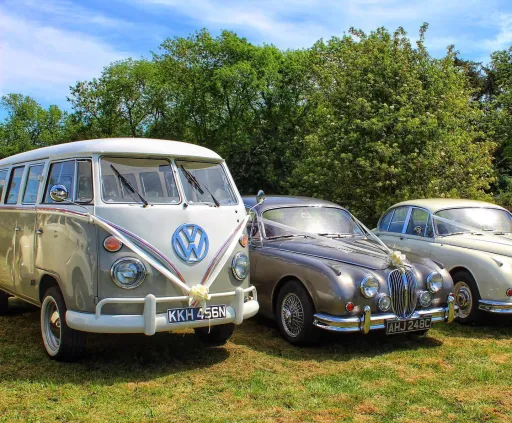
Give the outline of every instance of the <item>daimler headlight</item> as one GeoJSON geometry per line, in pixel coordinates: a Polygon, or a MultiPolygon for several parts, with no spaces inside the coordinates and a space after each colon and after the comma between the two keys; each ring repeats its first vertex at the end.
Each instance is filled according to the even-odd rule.
{"type": "Polygon", "coordinates": [[[249,271],[249,260],[246,254],[239,252],[234,257],[232,261],[232,272],[236,279],[241,280],[245,279],[248,275],[249,271]]]}
{"type": "Polygon", "coordinates": [[[144,280],[146,276],[146,269],[143,263],[139,260],[135,258],[121,258],[112,264],[111,272],[111,276],[114,283],[121,288],[130,289],[138,287],[144,280]]]}
{"type": "Polygon", "coordinates": [[[379,285],[377,279],[373,276],[369,275],[364,278],[363,279],[361,283],[360,288],[362,295],[366,298],[373,298],[378,293],[379,289],[379,285]]]}
{"type": "Polygon", "coordinates": [[[428,290],[432,293],[436,293],[440,291],[442,287],[443,282],[443,278],[441,274],[437,272],[432,272],[427,278],[427,286],[428,290]]]}
{"type": "Polygon", "coordinates": [[[419,293],[419,301],[422,307],[428,307],[432,302],[433,298],[431,293],[427,291],[423,291],[419,293]]]}

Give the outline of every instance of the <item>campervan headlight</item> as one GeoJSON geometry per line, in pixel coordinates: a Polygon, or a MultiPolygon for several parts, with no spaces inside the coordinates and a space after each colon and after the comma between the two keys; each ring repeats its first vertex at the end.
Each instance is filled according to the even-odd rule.
{"type": "Polygon", "coordinates": [[[234,257],[232,263],[232,272],[236,279],[241,280],[245,279],[248,275],[250,267],[249,266],[249,259],[245,253],[239,252],[234,257]]]}
{"type": "Polygon", "coordinates": [[[125,289],[132,289],[137,287],[142,284],[146,276],[146,269],[143,263],[139,260],[135,258],[121,258],[112,264],[111,272],[111,276],[114,283],[118,286],[125,289]]]}

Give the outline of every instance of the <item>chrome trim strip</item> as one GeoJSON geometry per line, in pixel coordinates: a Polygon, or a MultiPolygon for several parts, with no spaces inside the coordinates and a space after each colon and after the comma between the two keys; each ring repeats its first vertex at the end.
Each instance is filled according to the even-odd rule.
{"type": "Polygon", "coordinates": [[[492,313],[501,314],[512,314],[512,302],[509,303],[505,302],[488,301],[484,300],[480,300],[479,305],[479,309],[485,311],[492,313]]]}

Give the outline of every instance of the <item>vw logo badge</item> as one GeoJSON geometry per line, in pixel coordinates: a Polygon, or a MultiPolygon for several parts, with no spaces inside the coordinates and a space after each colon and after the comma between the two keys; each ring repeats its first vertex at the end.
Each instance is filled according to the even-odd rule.
{"type": "Polygon", "coordinates": [[[197,263],[204,259],[208,252],[209,246],[209,242],[208,237],[204,229],[197,225],[193,224],[184,224],[177,228],[172,237],[172,246],[177,256],[188,263],[197,263]]]}

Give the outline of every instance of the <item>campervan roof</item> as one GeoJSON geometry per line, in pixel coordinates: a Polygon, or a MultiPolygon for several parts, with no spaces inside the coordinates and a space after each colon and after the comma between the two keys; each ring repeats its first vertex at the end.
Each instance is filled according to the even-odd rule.
{"type": "Polygon", "coordinates": [[[8,157],[0,161],[0,167],[17,163],[27,162],[49,158],[53,159],[63,157],[96,154],[117,154],[122,155],[131,154],[182,157],[203,158],[218,161],[222,160],[220,156],[211,150],[194,144],[168,140],[141,138],[109,138],[65,143],[33,150],[8,157]]]}

